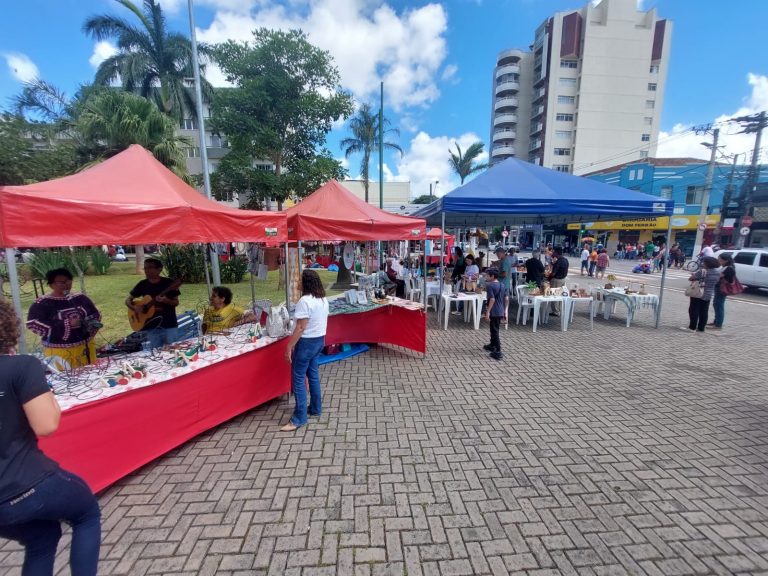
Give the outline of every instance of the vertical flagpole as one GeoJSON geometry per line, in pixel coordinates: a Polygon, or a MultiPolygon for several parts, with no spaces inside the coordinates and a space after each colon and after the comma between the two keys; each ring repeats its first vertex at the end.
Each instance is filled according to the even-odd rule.
{"type": "MultiPolygon", "coordinates": [[[[196,110],[198,121],[198,128],[200,143],[200,148],[205,194],[208,199],[212,198],[208,165],[207,144],[205,130],[203,110],[201,84],[197,46],[193,10],[193,0],[188,0],[188,6],[190,29],[190,34],[192,53],[192,65],[194,78],[196,101],[196,110]]],[[[211,261],[211,270],[213,278],[213,284],[218,287],[221,283],[218,253],[214,250],[210,250],[209,253],[211,261]]]]}
{"type": "MultiPolygon", "coordinates": [[[[378,119],[379,164],[379,208],[383,210],[383,150],[384,146],[383,139],[383,131],[384,117],[383,113],[384,97],[384,91],[383,80],[380,83],[380,107],[378,119]]],[[[384,262],[384,257],[381,248],[382,246],[380,241],[379,243],[379,250],[380,264],[384,262]]]]}

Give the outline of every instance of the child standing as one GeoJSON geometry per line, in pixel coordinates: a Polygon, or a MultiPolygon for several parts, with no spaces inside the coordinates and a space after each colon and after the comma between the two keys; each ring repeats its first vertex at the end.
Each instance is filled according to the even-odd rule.
{"type": "Polygon", "coordinates": [[[508,292],[504,284],[498,281],[499,272],[497,268],[490,268],[486,270],[486,277],[487,307],[485,319],[490,321],[490,344],[485,345],[484,349],[490,352],[490,357],[496,360],[501,360],[503,357],[500,344],[500,326],[502,321],[507,322],[507,313],[509,302],[509,297],[508,292]]]}

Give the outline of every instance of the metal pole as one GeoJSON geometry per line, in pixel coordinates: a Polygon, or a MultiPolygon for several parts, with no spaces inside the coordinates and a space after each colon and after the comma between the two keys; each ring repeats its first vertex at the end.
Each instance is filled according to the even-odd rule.
{"type": "Polygon", "coordinates": [[[289,260],[288,256],[289,254],[289,246],[287,242],[284,245],[285,252],[284,259],[284,276],[285,286],[286,306],[288,309],[290,302],[290,295],[289,276],[288,272],[289,260]]]}
{"type": "MultiPolygon", "coordinates": [[[[444,277],[445,273],[444,266],[444,256],[446,252],[445,235],[445,213],[444,210],[441,214],[441,245],[439,266],[440,274],[440,278],[437,310],[438,318],[438,323],[440,318],[440,313],[442,305],[442,298],[444,283],[444,277]]],[[[425,285],[425,291],[426,289],[426,283],[425,285]]]]}
{"type": "MultiPolygon", "coordinates": [[[[383,184],[384,180],[383,173],[383,150],[384,146],[383,139],[383,130],[384,118],[383,114],[384,98],[384,85],[382,80],[380,86],[380,108],[378,118],[379,162],[379,208],[383,210],[383,184]]],[[[384,261],[384,257],[382,253],[382,245],[380,240],[378,244],[379,258],[379,262],[381,265],[384,261]]]]}
{"type": "MultiPolygon", "coordinates": [[[[208,163],[207,146],[203,110],[201,84],[193,9],[193,0],[188,0],[188,6],[190,29],[190,34],[192,53],[192,65],[194,78],[196,101],[196,109],[198,120],[198,130],[199,134],[201,159],[205,194],[208,199],[212,199],[208,163]]],[[[220,285],[221,281],[218,254],[212,249],[209,253],[211,264],[211,269],[214,285],[220,285]]]]}
{"type": "Polygon", "coordinates": [[[14,248],[5,248],[6,260],[6,264],[11,288],[13,305],[19,322],[21,336],[20,336],[17,347],[19,353],[24,354],[28,352],[27,347],[25,325],[23,319],[23,314],[21,302],[18,272],[17,271],[14,248]]]}
{"type": "MultiPolygon", "coordinates": [[[[758,164],[761,151],[761,145],[762,131],[768,124],[765,111],[759,114],[759,123],[756,132],[755,144],[746,183],[740,197],[740,205],[743,206],[743,211],[739,219],[739,231],[743,226],[743,220],[744,216],[752,216],[753,200],[753,196],[759,177],[759,169],[758,164]]],[[[747,237],[739,234],[738,238],[737,247],[739,249],[743,248],[747,237]]]]}
{"type": "Polygon", "coordinates": [[[699,219],[693,252],[694,258],[701,252],[703,240],[704,232],[702,228],[702,224],[706,225],[706,218],[709,206],[709,201],[711,193],[718,147],[719,129],[713,129],[713,142],[711,146],[711,155],[707,170],[704,192],[702,198],[699,219]]]}
{"type": "Polygon", "coordinates": [[[667,259],[662,268],[662,273],[660,285],[658,309],[656,311],[656,320],[655,327],[659,329],[660,322],[666,277],[668,266],[668,256],[671,243],[672,223],[672,217],[671,213],[668,217],[668,226],[666,240],[666,251],[663,258],[667,259]]]}

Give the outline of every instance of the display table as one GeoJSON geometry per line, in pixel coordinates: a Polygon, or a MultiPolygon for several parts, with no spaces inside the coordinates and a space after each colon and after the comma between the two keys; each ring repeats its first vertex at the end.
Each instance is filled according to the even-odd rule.
{"type": "Polygon", "coordinates": [[[627,308],[626,327],[630,327],[632,321],[637,311],[644,308],[652,309],[654,313],[654,317],[658,317],[659,309],[658,305],[659,301],[658,295],[653,294],[642,294],[634,293],[626,294],[625,290],[621,288],[606,289],[604,288],[596,288],[595,293],[598,300],[602,300],[604,304],[603,307],[604,319],[610,319],[611,314],[615,312],[615,307],[617,302],[621,303],[627,308]]]}
{"type": "Polygon", "coordinates": [[[558,296],[532,296],[533,322],[533,332],[536,332],[537,326],[538,325],[542,306],[547,307],[554,303],[561,303],[560,317],[561,327],[561,331],[567,331],[570,310],[569,305],[570,297],[558,296]]]}
{"type": "Polygon", "coordinates": [[[453,294],[443,293],[441,297],[441,309],[443,316],[444,330],[448,329],[449,316],[452,304],[456,303],[458,309],[458,303],[464,303],[464,317],[465,323],[469,321],[470,316],[472,316],[475,330],[479,330],[480,319],[483,303],[485,299],[485,294],[479,293],[463,293],[453,294]]]}
{"type": "Polygon", "coordinates": [[[371,307],[357,311],[353,309],[329,316],[325,341],[326,345],[349,343],[380,343],[396,345],[426,354],[426,315],[421,304],[397,298],[391,298],[388,304],[371,307]]]}
{"type": "Polygon", "coordinates": [[[64,468],[81,476],[94,491],[102,490],[116,481],[199,434],[290,390],[290,366],[283,358],[288,339],[284,338],[267,345],[215,363],[195,369],[177,377],[106,398],[71,407],[63,412],[59,429],[51,436],[39,439],[42,450],[64,468]]]}

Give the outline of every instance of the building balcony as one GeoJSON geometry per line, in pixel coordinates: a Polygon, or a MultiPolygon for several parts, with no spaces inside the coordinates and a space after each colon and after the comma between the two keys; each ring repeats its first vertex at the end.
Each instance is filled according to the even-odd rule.
{"type": "Polygon", "coordinates": [[[492,148],[492,157],[496,159],[501,159],[509,157],[513,157],[515,154],[515,149],[513,145],[497,145],[492,148]]]}
{"type": "Polygon", "coordinates": [[[519,82],[507,80],[500,83],[496,85],[495,91],[496,95],[500,95],[506,92],[519,92],[519,82]]]}
{"type": "Polygon", "coordinates": [[[545,112],[545,106],[541,105],[537,106],[532,107],[532,118],[535,118],[541,115],[545,112]]]}
{"type": "Polygon", "coordinates": [[[531,125],[531,128],[530,135],[533,135],[542,131],[543,129],[543,123],[541,122],[536,122],[531,125]]]}
{"type": "Polygon", "coordinates": [[[514,97],[503,97],[496,100],[494,104],[494,110],[499,111],[509,107],[510,110],[518,108],[519,103],[518,98],[514,97]]]}
{"type": "Polygon", "coordinates": [[[220,159],[227,155],[231,149],[223,147],[215,147],[207,146],[207,152],[208,158],[212,160],[215,159],[220,159]]]}
{"type": "Polygon", "coordinates": [[[507,64],[505,65],[499,66],[496,70],[495,78],[498,78],[503,75],[508,74],[520,74],[520,66],[516,64],[507,64]]]}
{"type": "Polygon", "coordinates": [[[533,96],[534,101],[544,97],[546,90],[544,86],[534,89],[533,96]]]}
{"type": "Polygon", "coordinates": [[[493,134],[493,138],[494,142],[505,140],[516,139],[516,130],[509,128],[506,129],[498,129],[494,130],[493,134]]]}
{"type": "Polygon", "coordinates": [[[518,119],[516,114],[506,113],[498,114],[494,117],[494,126],[501,126],[505,124],[516,124],[518,119]]]}
{"type": "Polygon", "coordinates": [[[541,147],[542,145],[542,140],[538,139],[534,139],[530,141],[529,147],[529,151],[532,151],[537,149],[541,147]]]}

